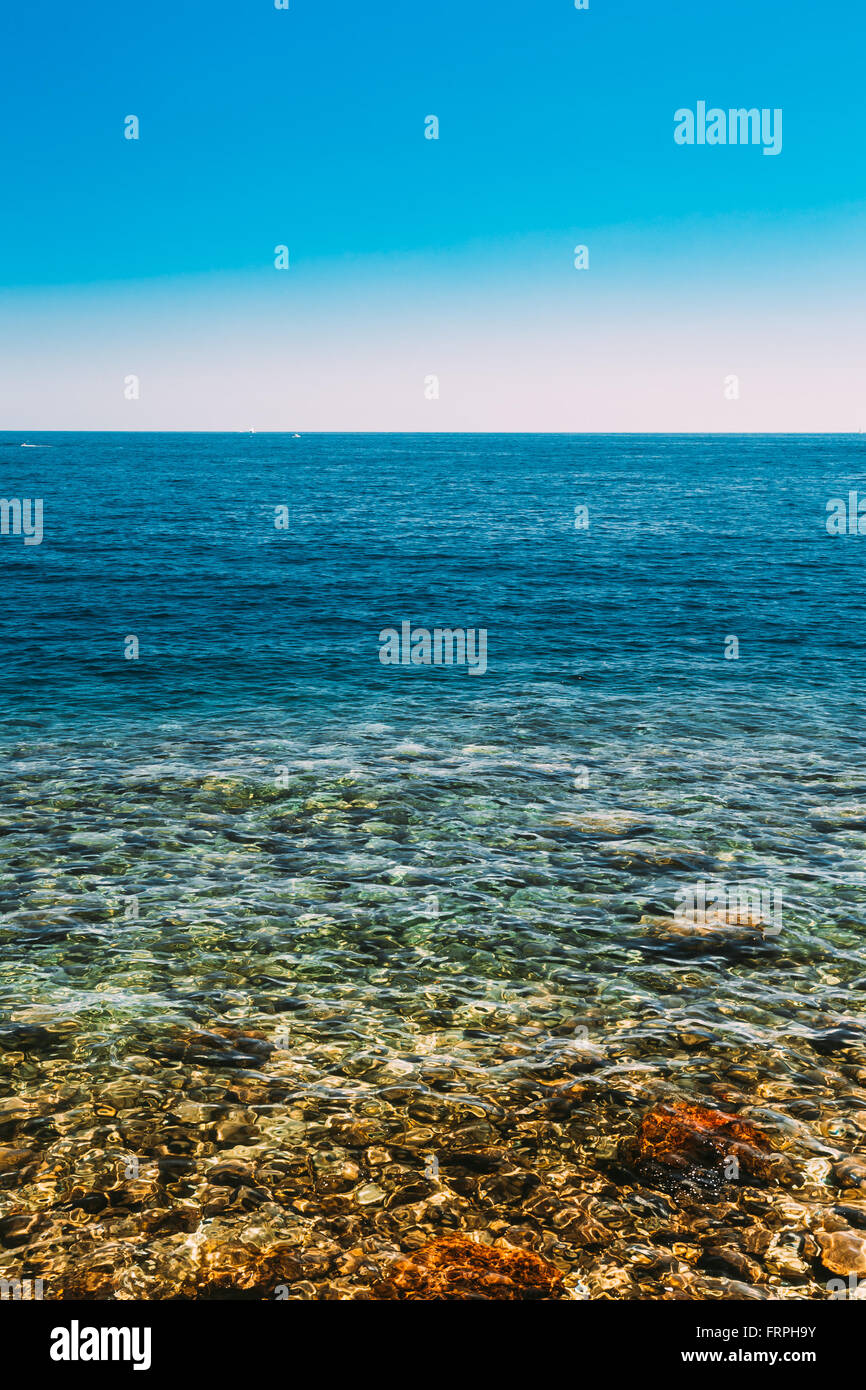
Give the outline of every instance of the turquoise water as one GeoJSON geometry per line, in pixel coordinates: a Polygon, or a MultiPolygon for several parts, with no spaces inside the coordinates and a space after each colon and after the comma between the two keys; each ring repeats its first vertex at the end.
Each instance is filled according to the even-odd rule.
{"type": "Polygon", "coordinates": [[[826,502],[862,485],[861,437],[52,435],[0,436],[3,496],[44,499],[43,543],[2,535],[0,848],[0,1050],[0,1269],[44,1275],[57,1298],[81,1289],[104,1296],[270,1296],[280,1270],[294,1297],[365,1297],[382,1260],[446,1229],[506,1234],[554,1259],[578,1297],[727,1297],[736,1282],[757,1297],[823,1297],[814,1235],[841,1202],[856,1206],[866,1129],[866,1055],[862,1030],[866,789],[861,749],[866,641],[860,536],[828,536],[826,502]],[[781,1184],[716,1193],[708,1220],[706,1193],[655,1186],[622,1158],[646,1108],[666,1096],[723,1106],[760,1124],[793,1165],[781,1184]],[[487,630],[487,668],[382,665],[379,633],[401,625],[487,630]],[[677,921],[676,896],[699,882],[763,886],[784,902],[779,935],[759,923],[677,921]],[[764,1250],[742,1244],[740,1273],[706,1252],[709,1235],[728,1248],[747,1223],[769,1233],[764,1250]],[[605,1228],[604,1241],[560,1217],[573,1208],[605,1228]]]}

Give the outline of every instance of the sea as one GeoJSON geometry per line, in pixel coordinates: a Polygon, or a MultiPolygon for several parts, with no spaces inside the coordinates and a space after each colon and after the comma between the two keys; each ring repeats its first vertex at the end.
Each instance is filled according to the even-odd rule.
{"type": "Polygon", "coordinates": [[[629,1298],[820,1295],[827,1277],[813,1235],[843,1194],[866,1184],[866,992],[865,537],[858,532],[858,488],[866,501],[866,444],[862,435],[584,435],[52,433],[0,434],[0,757],[0,1275],[43,1277],[50,1297],[265,1297],[368,1298],[389,1259],[452,1230],[523,1245],[557,1265],[574,1297],[629,1298]],[[778,1181],[713,1189],[711,1235],[742,1258],[707,1256],[707,1188],[700,1175],[639,1166],[642,1116],[660,1104],[710,1106],[758,1127],[778,1161],[778,1181]],[[423,637],[454,633],[453,661],[433,661],[423,637]],[[485,636],[485,662],[461,660],[460,633],[485,636]],[[409,633],[396,662],[385,660],[387,633],[409,633]],[[40,500],[40,535],[15,525],[40,500]],[[849,525],[827,525],[844,504],[849,525]]]}

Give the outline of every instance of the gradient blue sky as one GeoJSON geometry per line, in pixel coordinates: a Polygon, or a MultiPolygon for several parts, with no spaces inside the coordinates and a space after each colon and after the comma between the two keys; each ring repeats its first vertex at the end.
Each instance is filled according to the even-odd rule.
{"type": "Polygon", "coordinates": [[[866,82],[866,16],[860,3],[748,0],[710,6],[691,1],[592,0],[585,13],[568,0],[441,0],[437,4],[296,0],[283,12],[267,0],[157,0],[70,5],[48,0],[7,18],[0,108],[6,212],[0,223],[2,286],[0,428],[735,430],[847,430],[866,426],[866,82]],[[673,111],[697,103],[783,108],[784,147],[778,159],[753,148],[681,148],[673,143],[673,111]],[[291,271],[272,268],[277,243],[291,247],[291,271]],[[572,247],[590,246],[590,271],[573,269],[572,247]],[[123,139],[124,116],[141,118],[140,142],[123,139]],[[141,400],[124,400],[123,379],[140,376],[141,400]],[[424,140],[424,116],[438,115],[441,140],[424,140]],[[726,375],[740,376],[740,400],[723,398],[726,375]],[[440,377],[440,400],[425,400],[424,377],[440,377]]]}

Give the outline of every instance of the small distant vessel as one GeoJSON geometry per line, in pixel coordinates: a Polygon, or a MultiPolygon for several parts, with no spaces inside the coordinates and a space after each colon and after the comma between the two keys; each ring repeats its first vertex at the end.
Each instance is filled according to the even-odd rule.
{"type": "Polygon", "coordinates": [[[299,438],[301,437],[300,434],[295,433],[293,436],[295,438],[299,438]]]}

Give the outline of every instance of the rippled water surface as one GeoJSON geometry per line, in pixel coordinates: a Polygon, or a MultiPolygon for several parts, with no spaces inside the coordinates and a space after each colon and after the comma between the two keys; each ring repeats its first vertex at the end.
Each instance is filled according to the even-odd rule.
{"type": "Polygon", "coordinates": [[[828,1233],[847,1231],[866,1248],[866,1050],[862,1023],[866,790],[860,732],[864,708],[863,537],[827,535],[826,501],[861,485],[866,446],[859,437],[208,436],[28,435],[34,450],[0,435],[3,496],[44,498],[43,544],[2,536],[0,847],[0,1276],[44,1278],[47,1296],[374,1298],[390,1261],[455,1230],[533,1250],[560,1269],[571,1297],[826,1298],[828,1233]],[[644,1116],[673,1101],[708,1107],[752,1125],[771,1159],[733,1177],[704,1160],[673,1167],[648,1161],[644,1116]],[[488,670],[382,666],[378,633],[401,622],[488,630],[488,670]],[[685,920],[675,906],[699,883],[763,887],[783,903],[780,932],[758,919],[685,920]],[[574,529],[576,505],[589,507],[589,530],[574,529]]]}

